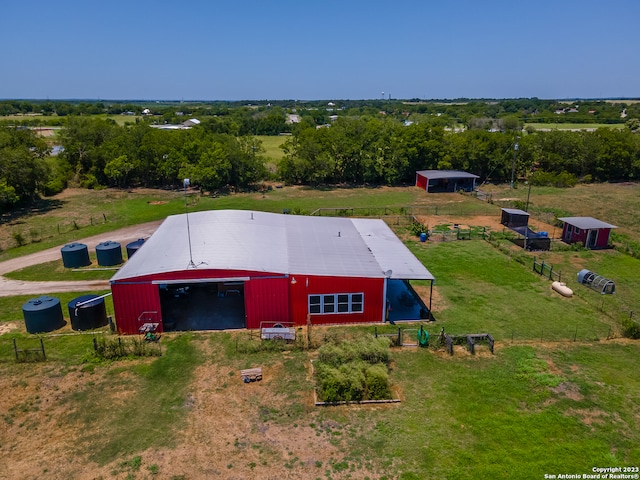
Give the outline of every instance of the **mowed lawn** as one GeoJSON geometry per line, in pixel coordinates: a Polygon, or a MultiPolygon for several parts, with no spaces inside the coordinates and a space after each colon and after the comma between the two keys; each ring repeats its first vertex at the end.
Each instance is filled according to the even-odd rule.
{"type": "MultiPolygon", "coordinates": [[[[437,322],[427,328],[431,334],[437,334],[440,327],[450,334],[489,333],[498,340],[552,341],[573,339],[596,340],[619,334],[617,322],[598,310],[598,306],[591,304],[580,297],[566,298],[552,291],[550,281],[534,273],[532,268],[533,254],[530,265],[522,265],[483,240],[437,243],[408,242],[410,249],[429,269],[436,279],[434,288],[443,301],[433,309],[437,322]]],[[[596,293],[588,290],[585,295],[596,293]]],[[[640,268],[640,262],[636,261],[636,266],[640,268]]],[[[581,287],[571,285],[575,290],[581,287]]]]}

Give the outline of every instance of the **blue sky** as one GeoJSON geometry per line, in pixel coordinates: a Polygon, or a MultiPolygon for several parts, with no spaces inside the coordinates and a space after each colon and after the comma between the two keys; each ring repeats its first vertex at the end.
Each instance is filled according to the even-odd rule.
{"type": "Polygon", "coordinates": [[[231,1],[203,0],[96,0],[20,1],[0,0],[0,98],[191,100],[362,99],[391,98],[595,98],[640,96],[640,54],[639,43],[640,0],[435,0],[385,2],[374,0],[237,0],[231,1]]]}

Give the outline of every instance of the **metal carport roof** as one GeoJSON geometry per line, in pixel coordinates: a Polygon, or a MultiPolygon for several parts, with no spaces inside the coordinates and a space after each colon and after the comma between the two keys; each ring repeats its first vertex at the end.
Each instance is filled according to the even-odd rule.
{"type": "Polygon", "coordinates": [[[564,222],[579,228],[586,230],[590,229],[611,228],[618,228],[618,227],[602,221],[595,219],[591,217],[564,217],[558,219],[564,222]]]}
{"type": "Polygon", "coordinates": [[[477,175],[462,171],[448,170],[423,170],[421,171],[417,171],[416,173],[428,178],[429,179],[458,178],[481,178],[477,175]]]}

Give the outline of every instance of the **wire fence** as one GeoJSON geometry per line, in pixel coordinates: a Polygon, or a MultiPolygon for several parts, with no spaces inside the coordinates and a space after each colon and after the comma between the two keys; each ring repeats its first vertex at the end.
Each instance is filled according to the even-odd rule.
{"type": "Polygon", "coordinates": [[[319,208],[310,213],[311,216],[331,216],[354,217],[374,217],[379,218],[389,216],[462,216],[489,215],[497,215],[495,208],[491,205],[486,205],[479,203],[458,202],[444,205],[408,205],[393,207],[333,207],[319,208]]]}
{"type": "Polygon", "coordinates": [[[38,243],[48,239],[68,234],[68,233],[81,230],[88,227],[109,223],[114,218],[110,218],[104,213],[100,216],[78,217],[73,219],[65,220],[58,222],[57,224],[44,227],[31,227],[23,229],[17,228],[13,228],[10,236],[0,239],[0,249],[5,250],[14,247],[18,247],[34,243],[38,243]]]}
{"type": "Polygon", "coordinates": [[[533,259],[533,271],[540,275],[545,277],[552,281],[561,281],[561,272],[553,271],[553,266],[544,262],[544,260],[540,262],[537,261],[536,256],[533,259]]]}

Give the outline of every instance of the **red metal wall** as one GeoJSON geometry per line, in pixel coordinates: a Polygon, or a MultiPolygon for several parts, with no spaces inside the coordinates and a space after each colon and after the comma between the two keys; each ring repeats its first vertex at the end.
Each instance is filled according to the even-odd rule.
{"type": "Polygon", "coordinates": [[[308,310],[308,295],[319,294],[364,293],[363,313],[311,315],[312,324],[367,323],[382,321],[384,306],[383,296],[384,286],[384,278],[370,278],[299,276],[295,275],[288,277],[259,272],[199,270],[177,271],[111,284],[118,333],[124,334],[138,334],[138,319],[142,312],[156,312],[155,317],[162,328],[162,316],[158,282],[182,280],[215,279],[246,277],[251,279],[244,282],[244,290],[246,321],[246,328],[260,328],[260,322],[293,322],[298,325],[306,325],[308,310]]]}
{"type": "MultiPolygon", "coordinates": [[[[575,227],[572,228],[571,234],[568,234],[569,224],[564,223],[562,237],[564,241],[571,244],[576,243],[582,243],[583,245],[587,245],[588,235],[590,230],[581,229],[579,234],[575,234],[575,227]]],[[[611,229],[609,228],[598,229],[596,244],[592,248],[607,248],[608,246],[611,229]]]]}
{"type": "Polygon", "coordinates": [[[609,241],[611,229],[609,228],[598,229],[598,236],[596,242],[595,248],[607,248],[609,244],[609,241]]]}
{"type": "Polygon", "coordinates": [[[292,275],[289,284],[289,295],[291,307],[291,321],[298,325],[306,325],[308,310],[308,295],[319,294],[364,293],[364,307],[362,313],[337,314],[317,314],[311,315],[311,324],[364,323],[381,322],[383,318],[384,303],[383,299],[384,285],[384,278],[330,277],[306,276],[292,275]],[[295,284],[291,281],[295,277],[295,284]]]}
{"type": "Polygon", "coordinates": [[[245,282],[245,299],[246,327],[250,329],[256,329],[261,327],[260,322],[289,322],[289,279],[285,277],[254,277],[249,281],[245,282]]]}
{"type": "Polygon", "coordinates": [[[426,190],[427,189],[427,185],[428,179],[425,177],[419,174],[416,174],[416,186],[417,186],[422,189],[426,190]]]}
{"type": "Polygon", "coordinates": [[[162,331],[162,315],[160,305],[160,299],[158,286],[150,283],[115,283],[111,285],[115,316],[118,333],[123,334],[133,334],[138,333],[139,328],[138,319],[143,312],[158,312],[155,314],[144,314],[147,319],[153,316],[154,320],[160,323],[160,331],[162,331]]]}
{"type": "MultiPolygon", "coordinates": [[[[184,280],[217,279],[244,277],[260,278],[271,274],[261,272],[235,271],[195,269],[176,272],[169,272],[116,282],[111,284],[116,322],[119,334],[137,334],[139,328],[138,319],[143,312],[156,312],[154,321],[160,322],[160,332],[162,328],[162,316],[158,283],[184,280]]],[[[286,294],[287,282],[282,275],[280,279],[256,280],[262,282],[274,282],[270,293],[264,289],[258,289],[255,294],[257,300],[255,306],[252,299],[251,286],[248,295],[246,288],[253,280],[245,282],[245,307],[248,328],[258,328],[259,324],[263,317],[282,316],[282,311],[288,312],[288,300],[286,294]],[[280,298],[280,305],[276,302],[276,298],[280,298]],[[248,305],[251,305],[251,316],[249,312],[248,305]],[[278,297],[276,290],[281,292],[278,297]],[[253,326],[257,322],[258,327],[253,326]]]]}

